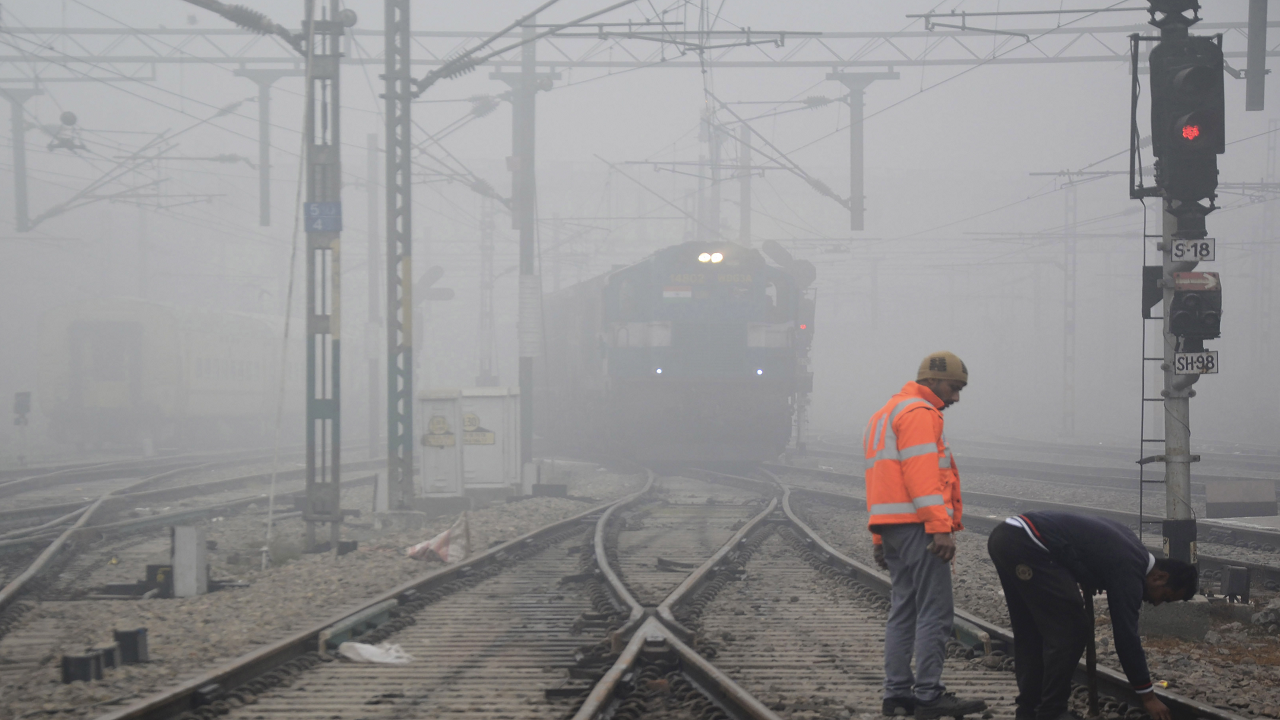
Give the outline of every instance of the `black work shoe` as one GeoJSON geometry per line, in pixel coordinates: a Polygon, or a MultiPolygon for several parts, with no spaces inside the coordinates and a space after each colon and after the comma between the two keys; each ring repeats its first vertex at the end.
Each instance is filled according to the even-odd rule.
{"type": "Polygon", "coordinates": [[[985,701],[974,699],[962,699],[955,697],[954,693],[945,693],[937,699],[928,703],[917,700],[914,713],[915,720],[934,720],[935,718],[948,717],[959,719],[966,715],[983,711],[988,707],[985,701]]]}
{"type": "Polygon", "coordinates": [[[915,710],[916,702],[914,698],[885,698],[882,703],[882,715],[889,717],[907,717],[913,715],[915,710]]]}

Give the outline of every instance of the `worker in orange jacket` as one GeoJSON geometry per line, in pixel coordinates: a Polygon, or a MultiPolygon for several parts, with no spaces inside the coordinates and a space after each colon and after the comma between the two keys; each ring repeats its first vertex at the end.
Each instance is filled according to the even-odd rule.
{"type": "Polygon", "coordinates": [[[928,355],[920,365],[916,382],[909,382],[870,418],[863,440],[866,463],[866,493],[876,562],[891,573],[891,606],[885,632],[885,686],[882,713],[887,716],[913,716],[918,720],[980,712],[986,708],[985,701],[957,698],[947,691],[941,679],[946,643],[951,634],[954,610],[950,566],[957,548],[951,533],[963,529],[959,476],[943,433],[943,410],[959,401],[961,390],[967,385],[968,375],[964,362],[948,351],[928,355]],[[911,666],[913,653],[916,665],[914,675],[911,666]]]}

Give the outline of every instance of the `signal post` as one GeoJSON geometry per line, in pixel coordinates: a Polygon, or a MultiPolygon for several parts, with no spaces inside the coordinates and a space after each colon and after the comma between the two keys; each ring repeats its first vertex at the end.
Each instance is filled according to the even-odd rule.
{"type": "Polygon", "coordinates": [[[1160,272],[1147,274],[1158,284],[1143,294],[1158,297],[1163,309],[1163,353],[1159,359],[1163,373],[1164,454],[1143,457],[1140,463],[1161,462],[1165,465],[1166,515],[1162,527],[1165,556],[1196,563],[1196,523],[1190,502],[1191,464],[1200,458],[1191,453],[1190,400],[1196,393],[1193,387],[1202,374],[1218,373],[1217,351],[1205,350],[1204,341],[1220,337],[1221,282],[1217,273],[1195,271],[1199,263],[1215,260],[1215,240],[1207,237],[1205,217],[1216,208],[1217,156],[1225,150],[1222,36],[1191,36],[1187,30],[1200,19],[1198,0],[1150,0],[1151,23],[1160,29],[1159,43],[1150,52],[1151,134],[1156,176],[1155,191],[1139,189],[1130,193],[1135,197],[1150,195],[1162,197],[1163,223],[1160,272]]]}

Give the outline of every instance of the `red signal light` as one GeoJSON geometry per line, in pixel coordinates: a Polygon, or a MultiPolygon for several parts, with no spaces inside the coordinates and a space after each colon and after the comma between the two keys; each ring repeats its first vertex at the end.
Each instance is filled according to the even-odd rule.
{"type": "Polygon", "coordinates": [[[1193,141],[1201,135],[1201,128],[1197,125],[1189,125],[1191,124],[1182,126],[1181,132],[1182,136],[1189,141],[1193,141]]]}
{"type": "Polygon", "coordinates": [[[807,329],[807,324],[801,324],[800,327],[801,330],[803,330],[807,329]]]}

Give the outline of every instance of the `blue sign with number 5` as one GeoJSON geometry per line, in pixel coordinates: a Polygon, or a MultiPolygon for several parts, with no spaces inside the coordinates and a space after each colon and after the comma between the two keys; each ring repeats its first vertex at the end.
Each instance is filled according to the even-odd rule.
{"type": "Polygon", "coordinates": [[[315,202],[313,203],[304,203],[304,216],[305,228],[307,232],[340,232],[342,228],[342,214],[340,202],[315,202]]]}

